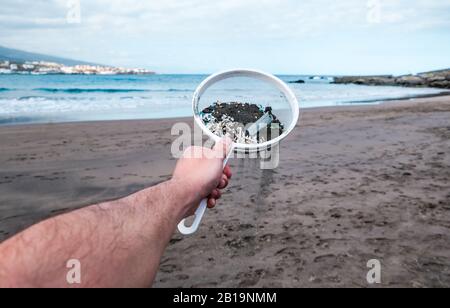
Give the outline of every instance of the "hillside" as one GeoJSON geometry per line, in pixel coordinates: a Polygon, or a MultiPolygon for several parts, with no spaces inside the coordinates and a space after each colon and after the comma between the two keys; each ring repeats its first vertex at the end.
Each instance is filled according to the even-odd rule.
{"type": "Polygon", "coordinates": [[[62,58],[58,57],[40,54],[23,51],[15,49],[8,48],[0,46],[0,61],[9,61],[21,63],[28,61],[42,61],[58,63],[68,66],[81,65],[95,65],[94,63],[62,58]]]}

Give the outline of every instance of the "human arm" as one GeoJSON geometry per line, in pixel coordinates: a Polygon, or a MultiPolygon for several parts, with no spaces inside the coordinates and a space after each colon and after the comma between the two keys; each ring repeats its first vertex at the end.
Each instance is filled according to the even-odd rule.
{"type": "Polygon", "coordinates": [[[68,260],[79,259],[81,266],[81,287],[150,287],[156,274],[163,253],[178,223],[184,218],[194,213],[200,201],[209,196],[208,207],[214,207],[221,194],[220,190],[227,186],[231,173],[228,167],[222,170],[223,160],[230,144],[219,143],[214,150],[191,147],[178,162],[172,179],[166,182],[119,200],[98,204],[50,219],[33,226],[0,245],[0,287],[69,287],[66,276],[69,270],[66,266],[68,260]]]}

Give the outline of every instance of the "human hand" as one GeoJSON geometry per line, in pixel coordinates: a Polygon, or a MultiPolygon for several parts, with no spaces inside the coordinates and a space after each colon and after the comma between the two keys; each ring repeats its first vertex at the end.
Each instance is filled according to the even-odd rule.
{"type": "Polygon", "coordinates": [[[223,162],[231,148],[232,142],[229,138],[225,138],[218,142],[212,150],[207,148],[197,147],[190,147],[184,152],[183,156],[178,162],[174,172],[172,180],[176,182],[178,187],[185,190],[188,202],[183,212],[183,217],[188,217],[194,214],[201,200],[208,197],[208,208],[214,208],[217,203],[217,200],[221,198],[222,192],[221,190],[227,187],[232,175],[231,169],[227,165],[223,170],[223,162]]]}

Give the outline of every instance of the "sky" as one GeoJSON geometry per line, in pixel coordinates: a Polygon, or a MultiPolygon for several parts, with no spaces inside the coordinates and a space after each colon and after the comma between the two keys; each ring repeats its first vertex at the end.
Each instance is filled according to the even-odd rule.
{"type": "Polygon", "coordinates": [[[278,74],[326,74],[335,75],[364,74],[406,74],[450,67],[450,0],[207,0],[1,0],[0,17],[0,45],[12,48],[116,66],[149,68],[160,73],[210,73],[220,70],[240,67],[260,69],[278,74]]]}

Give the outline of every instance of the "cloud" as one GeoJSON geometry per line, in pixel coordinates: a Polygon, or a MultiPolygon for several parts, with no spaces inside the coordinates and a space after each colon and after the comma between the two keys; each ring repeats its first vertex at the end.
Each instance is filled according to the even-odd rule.
{"type": "Polygon", "coordinates": [[[147,62],[178,66],[187,59],[194,65],[203,61],[206,67],[220,53],[224,58],[230,55],[241,58],[241,63],[253,58],[254,50],[305,48],[314,40],[344,40],[351,43],[351,38],[364,33],[367,41],[357,44],[369,44],[370,36],[378,33],[397,34],[399,38],[421,31],[443,32],[450,33],[450,0],[301,0],[121,0],[81,0],[81,24],[71,24],[66,21],[69,0],[2,0],[2,9],[0,13],[0,44],[29,50],[81,58],[87,60],[105,62],[104,57],[109,57],[106,62],[120,61],[122,65],[141,63],[144,57],[154,57],[147,62]],[[379,19],[374,23],[368,18],[374,3],[379,6],[379,19]]]}
{"type": "MultiPolygon", "coordinates": [[[[367,22],[368,8],[367,1],[355,0],[338,1],[330,0],[311,0],[307,1],[289,0],[162,0],[81,0],[82,20],[85,28],[110,28],[117,32],[178,34],[182,33],[232,36],[240,34],[247,37],[254,32],[262,37],[275,35],[293,37],[329,31],[331,27],[343,28],[365,26],[367,22]]],[[[46,25],[52,29],[56,25],[65,26],[69,0],[3,0],[1,16],[3,31],[28,28],[33,31],[34,26],[42,27],[46,25]]],[[[450,0],[422,0],[368,0],[380,4],[381,23],[403,26],[449,26],[450,0]]]]}

